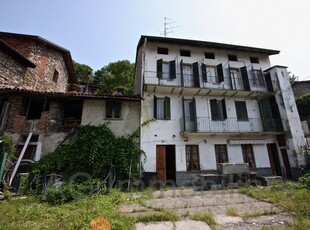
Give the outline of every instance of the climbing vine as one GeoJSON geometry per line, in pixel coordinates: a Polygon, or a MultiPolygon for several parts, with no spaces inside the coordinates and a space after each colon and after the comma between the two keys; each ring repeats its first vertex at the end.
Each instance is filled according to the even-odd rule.
{"type": "Polygon", "coordinates": [[[12,138],[10,136],[6,136],[6,135],[4,136],[0,136],[0,142],[2,145],[2,151],[7,153],[9,157],[10,156],[13,157],[15,152],[15,149],[12,138]]]}
{"type": "Polygon", "coordinates": [[[131,137],[116,137],[110,129],[105,124],[97,126],[92,126],[88,125],[79,127],[77,137],[73,143],[68,145],[63,146],[57,149],[52,153],[48,154],[35,164],[34,168],[34,172],[39,173],[51,173],[49,172],[63,173],[69,176],[79,172],[89,173],[94,178],[104,179],[111,163],[115,165],[117,173],[117,179],[123,180],[128,178],[135,179],[139,174],[139,159],[141,151],[131,137]]]}

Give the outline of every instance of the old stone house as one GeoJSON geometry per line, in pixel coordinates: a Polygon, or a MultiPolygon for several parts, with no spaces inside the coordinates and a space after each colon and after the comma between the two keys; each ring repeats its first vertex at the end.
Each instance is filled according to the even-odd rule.
{"type": "Polygon", "coordinates": [[[37,36],[20,34],[16,34],[0,32],[0,129],[1,135],[6,134],[12,137],[17,147],[17,156],[24,148],[25,154],[23,158],[37,160],[43,155],[53,151],[65,140],[70,141],[68,137],[78,125],[98,125],[106,122],[116,136],[130,135],[139,128],[140,120],[140,98],[135,96],[111,95],[100,96],[95,94],[72,91],[78,83],[71,56],[69,51],[51,42],[37,36]]]}

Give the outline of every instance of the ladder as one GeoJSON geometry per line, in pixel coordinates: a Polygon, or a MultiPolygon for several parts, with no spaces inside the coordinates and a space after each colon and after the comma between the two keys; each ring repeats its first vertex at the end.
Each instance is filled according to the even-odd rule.
{"type": "Polygon", "coordinates": [[[16,175],[16,173],[22,160],[28,146],[30,141],[33,134],[31,131],[28,135],[28,136],[21,152],[17,161],[15,165],[12,173],[9,180],[9,184],[7,185],[11,186],[13,180],[16,175]]]}

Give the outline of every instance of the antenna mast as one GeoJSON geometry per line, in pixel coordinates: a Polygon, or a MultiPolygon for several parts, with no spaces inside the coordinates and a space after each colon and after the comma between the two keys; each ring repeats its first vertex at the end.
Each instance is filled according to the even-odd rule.
{"type": "Polygon", "coordinates": [[[160,35],[164,35],[164,37],[168,37],[166,36],[170,33],[173,33],[173,30],[171,29],[178,28],[179,26],[172,27],[168,27],[168,26],[177,22],[173,21],[167,22],[167,20],[173,20],[172,18],[164,17],[164,32],[160,35]]]}

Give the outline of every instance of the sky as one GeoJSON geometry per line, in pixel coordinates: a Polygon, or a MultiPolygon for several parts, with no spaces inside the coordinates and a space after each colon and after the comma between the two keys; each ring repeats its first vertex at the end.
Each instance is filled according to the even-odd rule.
{"type": "Polygon", "coordinates": [[[140,35],[163,36],[164,28],[164,17],[169,18],[167,27],[174,27],[168,37],[180,38],[224,43],[280,50],[281,54],[271,56],[271,65],[289,66],[288,70],[300,80],[310,80],[310,0],[304,0],[170,0],[38,0],[0,0],[0,31],[7,32],[37,35],[70,50],[73,59],[82,64],[87,64],[95,71],[112,62],[127,59],[134,63],[137,45],[140,35]]]}

